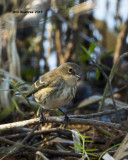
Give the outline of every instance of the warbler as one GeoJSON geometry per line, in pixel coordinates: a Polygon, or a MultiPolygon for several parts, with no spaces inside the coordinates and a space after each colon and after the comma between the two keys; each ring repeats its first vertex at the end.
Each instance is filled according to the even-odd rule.
{"type": "Polygon", "coordinates": [[[26,93],[26,97],[28,97],[32,95],[33,93],[36,102],[41,105],[44,109],[58,109],[63,106],[65,105],[72,100],[75,96],[77,88],[77,82],[81,75],[81,69],[77,64],[70,62],[68,62],[61,65],[57,68],[48,72],[45,74],[38,80],[34,83],[26,93]]]}

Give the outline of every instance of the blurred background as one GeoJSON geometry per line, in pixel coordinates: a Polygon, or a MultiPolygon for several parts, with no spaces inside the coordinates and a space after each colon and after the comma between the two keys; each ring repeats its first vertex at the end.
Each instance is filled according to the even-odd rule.
{"type": "MultiPolygon", "coordinates": [[[[120,123],[122,127],[128,124],[128,112],[121,107],[128,107],[128,56],[118,62],[120,56],[127,52],[128,55],[128,0],[0,0],[0,124],[7,124],[18,121],[22,124],[24,120],[34,119],[37,115],[37,111],[39,107],[32,96],[27,100],[22,92],[28,89],[40,76],[53,69],[65,62],[75,62],[80,66],[84,74],[78,84],[78,89],[75,98],[68,104],[61,109],[69,115],[88,115],[88,113],[95,113],[99,111],[103,111],[115,109],[109,88],[107,91],[107,97],[103,96],[104,91],[110,75],[113,65],[118,63],[111,77],[114,77],[111,83],[111,87],[116,105],[117,109],[120,109],[119,118],[123,124],[118,121],[115,113],[98,117],[90,118],[90,125],[81,124],[68,125],[67,129],[62,129],[59,124],[49,123],[41,124],[35,132],[35,125],[13,128],[8,130],[0,129],[0,136],[12,140],[19,143],[36,147],[41,147],[47,149],[53,149],[52,152],[73,151],[70,146],[76,147],[76,152],[81,151],[80,144],[76,141],[74,137],[80,138],[79,142],[83,142],[84,158],[85,154],[84,148],[90,149],[87,154],[93,159],[101,159],[104,153],[108,152],[113,155],[115,151],[127,133],[127,127],[123,130],[116,127],[120,123]],[[112,122],[111,127],[96,124],[97,120],[107,122],[112,122]],[[95,124],[91,124],[92,119],[95,120],[95,124]],[[81,139],[80,132],[85,136],[81,139]],[[21,92],[20,96],[15,94],[21,92]],[[94,154],[101,157],[96,158],[94,154]],[[113,144],[116,147],[114,151],[113,144]],[[103,97],[105,100],[103,104],[103,97]]],[[[11,153],[13,157],[8,157],[8,159],[35,159],[36,155],[33,150],[25,149],[18,150],[19,146],[13,148],[12,144],[1,141],[0,146],[0,158],[11,153]]],[[[62,159],[62,155],[54,156],[48,153],[47,156],[51,159],[62,159]]],[[[52,111],[45,114],[45,116],[54,115],[60,115],[52,111]]],[[[124,152],[124,155],[127,155],[127,146],[125,140],[124,152]]],[[[123,155],[123,153],[118,151],[117,155],[121,153],[118,157],[123,155]]],[[[73,159],[73,157],[67,157],[67,159],[73,159]]]]}
{"type": "MultiPolygon", "coordinates": [[[[22,88],[19,84],[28,82],[32,83],[36,81],[41,75],[67,61],[74,62],[80,65],[83,71],[83,78],[78,84],[78,91],[74,100],[70,105],[76,106],[78,104],[88,97],[95,95],[100,95],[103,93],[106,82],[105,77],[95,68],[92,69],[87,76],[88,71],[91,65],[88,55],[89,54],[96,63],[100,65],[108,76],[114,63],[115,63],[120,55],[128,51],[128,0],[67,0],[4,0],[0,0],[0,87],[2,91],[0,93],[0,100],[1,120],[8,116],[11,112],[15,110],[22,115],[24,114],[22,111],[27,109],[19,108],[19,103],[26,103],[21,99],[16,99],[15,94],[10,90],[22,88]]],[[[113,81],[113,90],[116,91],[117,89],[126,85],[128,66],[128,57],[118,64],[117,73],[113,81]]],[[[127,86],[122,94],[117,94],[116,98],[120,99],[127,103],[127,86]]],[[[96,108],[94,104],[93,108],[96,108]]]]}

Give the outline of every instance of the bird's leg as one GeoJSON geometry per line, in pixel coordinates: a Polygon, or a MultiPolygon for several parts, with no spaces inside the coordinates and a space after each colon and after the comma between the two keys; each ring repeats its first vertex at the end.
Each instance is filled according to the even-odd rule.
{"type": "Polygon", "coordinates": [[[42,124],[43,120],[45,120],[44,111],[45,111],[41,106],[37,114],[37,116],[41,117],[40,118],[40,121],[42,124]]]}
{"type": "Polygon", "coordinates": [[[44,120],[45,118],[44,114],[44,110],[41,106],[40,111],[40,120],[44,120]]]}
{"type": "Polygon", "coordinates": [[[64,128],[66,128],[68,124],[69,120],[69,118],[67,114],[60,109],[59,110],[65,117],[65,122],[66,122],[64,126],[64,128]]]}

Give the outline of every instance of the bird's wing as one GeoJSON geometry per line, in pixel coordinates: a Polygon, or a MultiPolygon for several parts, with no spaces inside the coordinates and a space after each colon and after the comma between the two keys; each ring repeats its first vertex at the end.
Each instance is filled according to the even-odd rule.
{"type": "Polygon", "coordinates": [[[42,79],[38,80],[30,87],[26,93],[26,97],[29,97],[30,96],[39,90],[39,89],[47,87],[47,82],[46,81],[42,81],[40,80],[42,79]]]}
{"type": "Polygon", "coordinates": [[[33,84],[30,88],[26,93],[26,97],[28,97],[35,93],[36,92],[41,89],[50,86],[48,87],[52,87],[58,85],[58,80],[63,78],[56,76],[51,75],[53,74],[49,74],[49,76],[46,76],[46,74],[43,76],[33,84]],[[58,79],[57,81],[55,80],[58,79]]]}

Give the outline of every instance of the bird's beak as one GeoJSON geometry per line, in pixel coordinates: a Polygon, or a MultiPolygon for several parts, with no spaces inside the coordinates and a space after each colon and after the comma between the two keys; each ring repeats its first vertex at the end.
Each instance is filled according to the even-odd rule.
{"type": "Polygon", "coordinates": [[[80,79],[80,75],[76,75],[78,74],[75,75],[77,78],[78,81],[80,79]]]}

